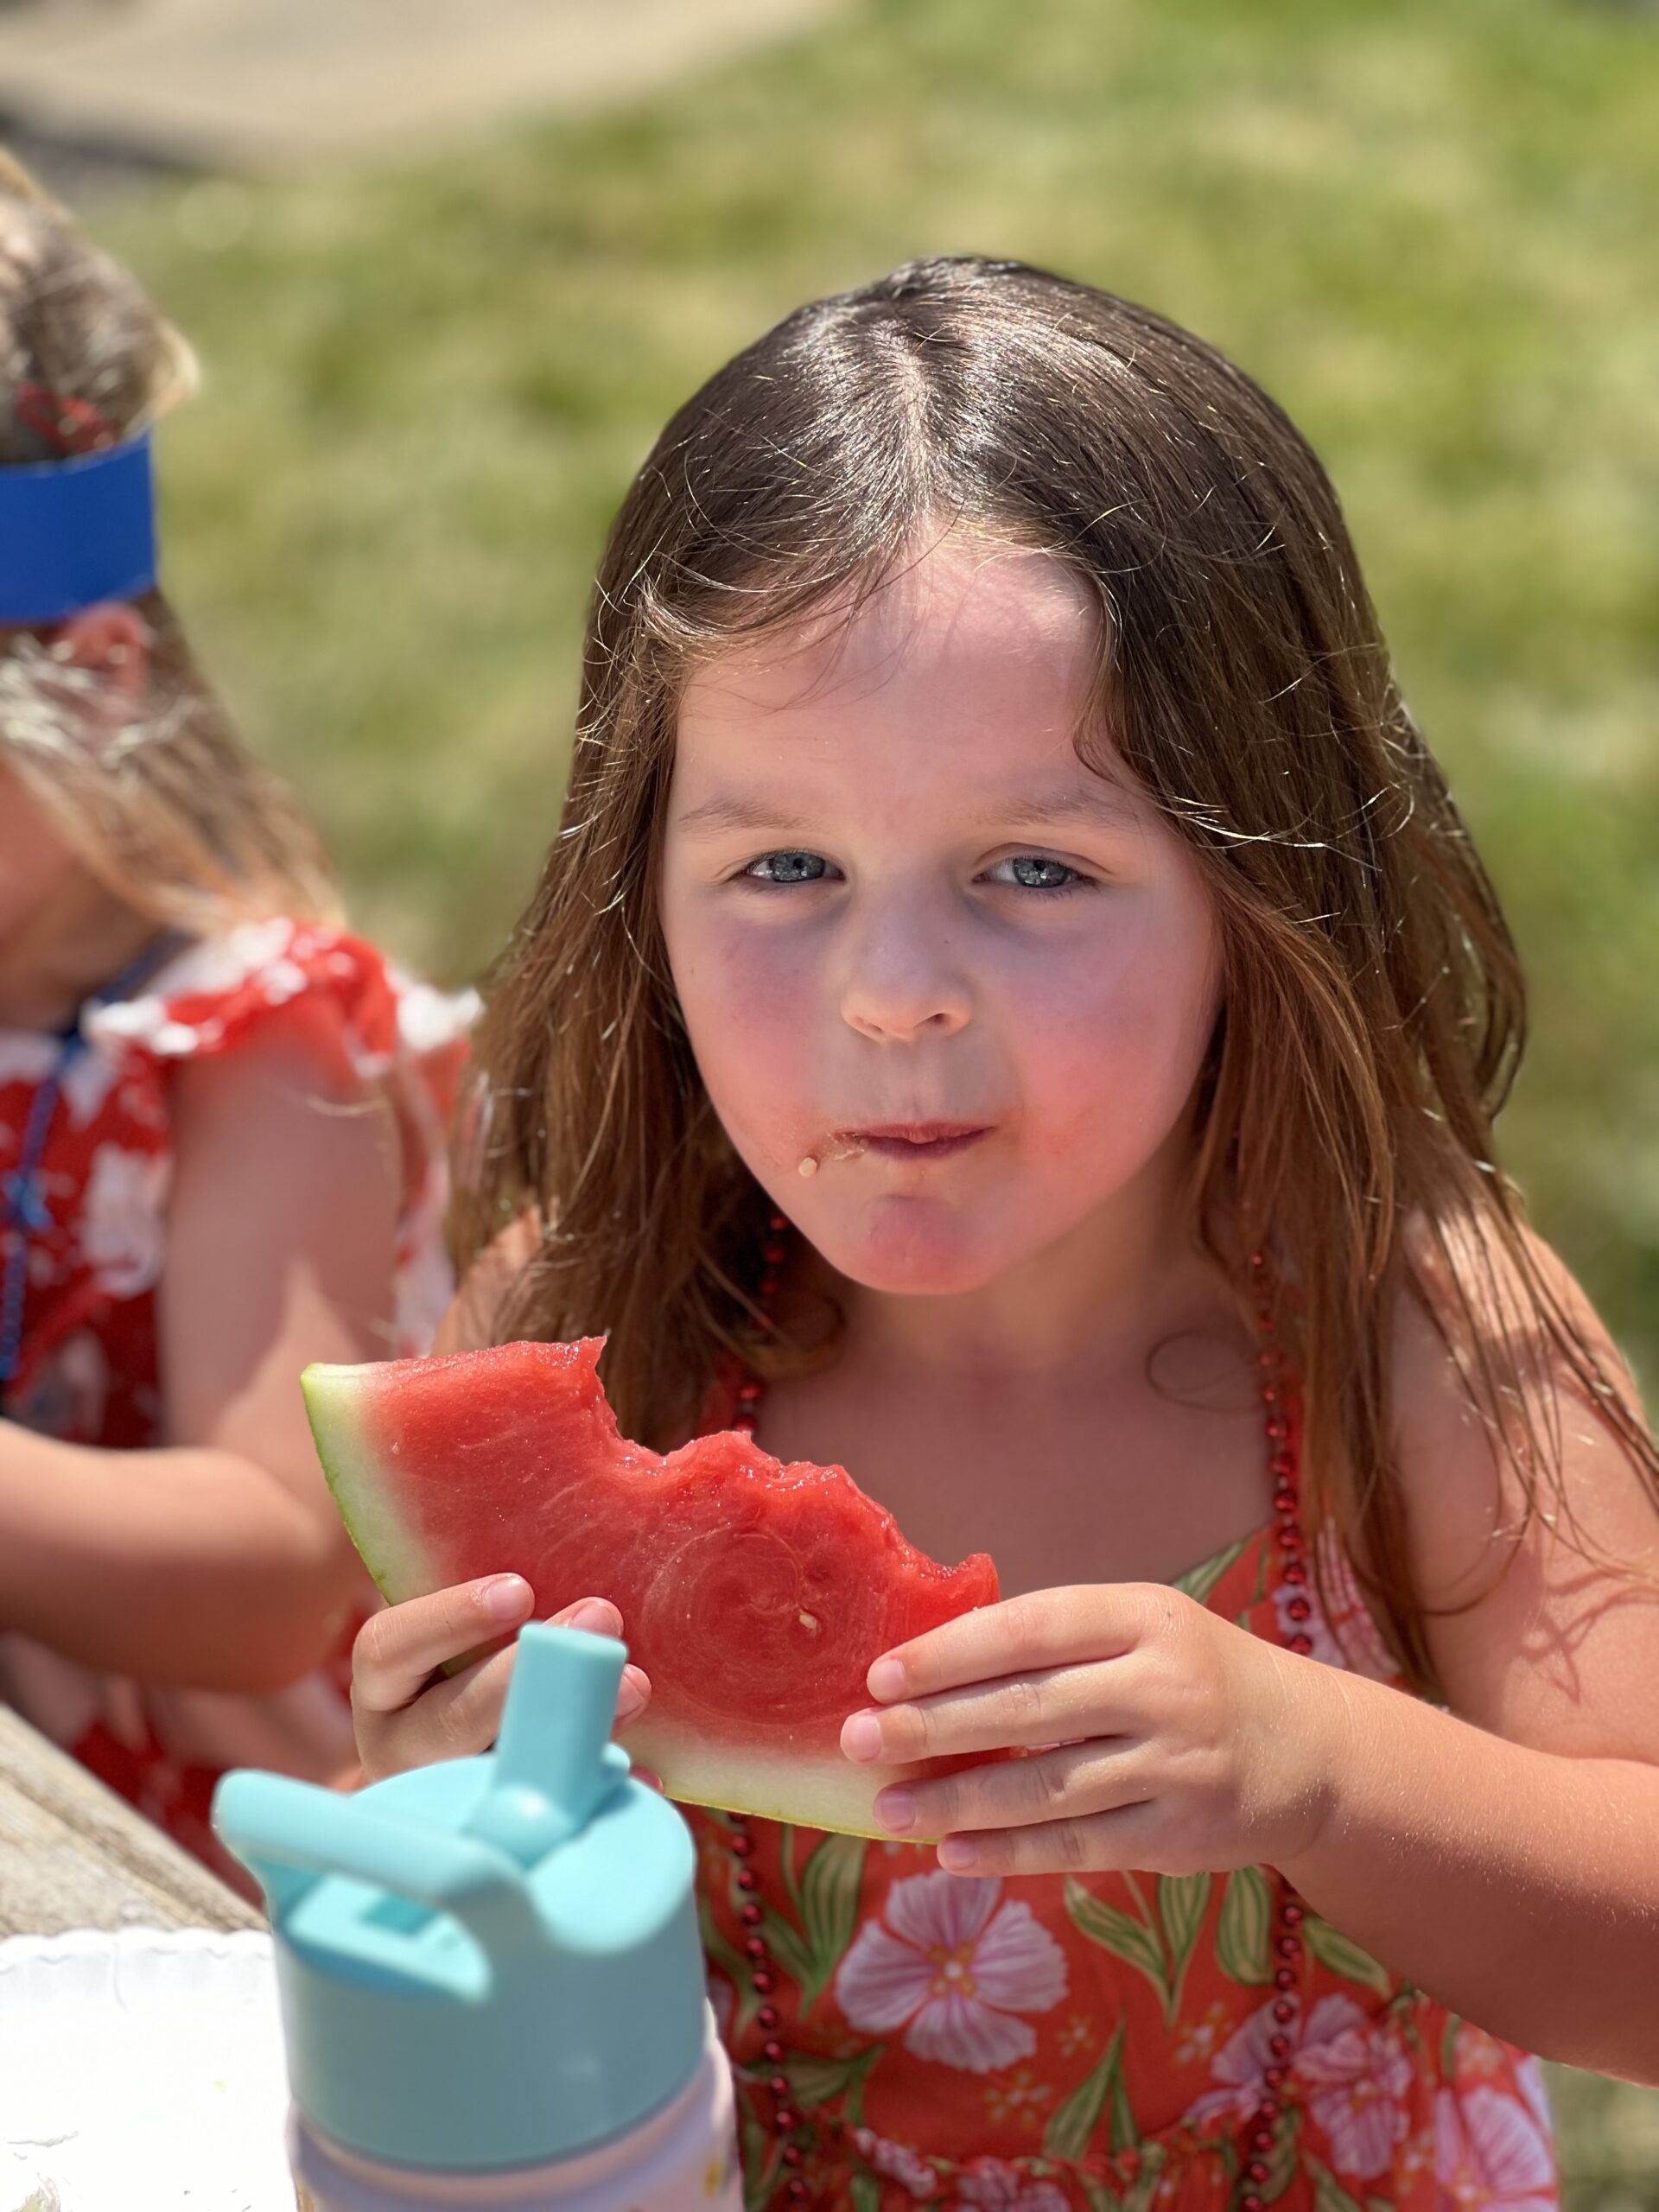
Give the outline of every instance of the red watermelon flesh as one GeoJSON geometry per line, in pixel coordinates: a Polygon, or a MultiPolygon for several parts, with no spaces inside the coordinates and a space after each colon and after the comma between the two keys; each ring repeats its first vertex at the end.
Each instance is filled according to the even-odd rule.
{"type": "Polygon", "coordinates": [[[321,1460],[348,1529],[382,1592],[394,1603],[485,1574],[516,1571],[532,1585],[538,1618],[587,1595],[616,1604],[631,1656],[652,1681],[649,1710],[620,1739],[676,1798],[823,1828],[875,1834],[874,1790],[918,1770],[855,1766],[838,1749],[847,1714],[868,1702],[866,1672],[881,1652],[998,1596],[995,1567],[983,1554],[945,1568],[916,1550],[841,1467],[777,1462],[740,1432],[702,1437],[665,1458],[621,1437],[596,1371],[602,1339],[518,1344],[432,1359],[308,1369],[303,1385],[321,1460]]]}

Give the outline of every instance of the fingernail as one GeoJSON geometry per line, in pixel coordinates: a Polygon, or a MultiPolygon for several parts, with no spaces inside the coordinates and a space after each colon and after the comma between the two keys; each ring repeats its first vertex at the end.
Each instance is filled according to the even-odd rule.
{"type": "Polygon", "coordinates": [[[579,1602],[571,1611],[567,1625],[594,1633],[605,1634],[609,1633],[613,1616],[613,1610],[607,1601],[597,1599],[589,1599],[579,1602]]]}
{"type": "Polygon", "coordinates": [[[905,1670],[901,1663],[894,1658],[887,1657],[877,1661],[870,1669],[867,1680],[870,1694],[880,1702],[890,1702],[903,1696],[906,1686],[905,1670]]]}
{"type": "Polygon", "coordinates": [[[915,1825],[916,1808],[913,1793],[903,1789],[892,1789],[879,1793],[874,1802],[875,1815],[885,1827],[896,1833],[906,1832],[915,1825]]]}
{"type": "Polygon", "coordinates": [[[882,1743],[880,1724],[876,1716],[867,1713],[853,1714],[845,1723],[841,1736],[841,1746],[845,1756],[857,1762],[873,1761],[880,1757],[882,1743]]]}
{"type": "Polygon", "coordinates": [[[519,1617],[529,1608],[532,1595],[530,1586],[524,1580],[513,1574],[495,1578],[482,1592],[483,1608],[493,1616],[505,1620],[519,1617]]]}
{"type": "Polygon", "coordinates": [[[643,1709],[647,1700],[645,1692],[637,1682],[625,1674],[620,1685],[616,1709],[616,1720],[624,1723],[636,1715],[643,1709]]]}
{"type": "Polygon", "coordinates": [[[957,1872],[970,1871],[978,1860],[978,1849],[973,1843],[959,1839],[947,1839],[938,1846],[938,1855],[940,1864],[948,1871],[957,1872]]]}

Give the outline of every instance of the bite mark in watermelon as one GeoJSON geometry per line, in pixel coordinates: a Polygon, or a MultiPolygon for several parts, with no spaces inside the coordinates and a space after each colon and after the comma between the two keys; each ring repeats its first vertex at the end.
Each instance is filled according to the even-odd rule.
{"type": "Polygon", "coordinates": [[[518,1572],[532,1586],[537,1618],[588,1595],[616,1604],[632,1656],[652,1678],[652,1704],[620,1739],[677,1799],[830,1830],[880,1835],[872,1807],[876,1789],[930,1769],[855,1766],[838,1749],[844,1719],[868,1701],[867,1669],[880,1653],[998,1596],[995,1566],[983,1554],[944,1567],[918,1551],[841,1467],[779,1463],[737,1431],[702,1437],[664,1458],[621,1436],[596,1371],[602,1339],[517,1344],[430,1359],[308,1368],[302,1382],[320,1458],[349,1533],[383,1593],[394,1603],[492,1573],[518,1572]]]}

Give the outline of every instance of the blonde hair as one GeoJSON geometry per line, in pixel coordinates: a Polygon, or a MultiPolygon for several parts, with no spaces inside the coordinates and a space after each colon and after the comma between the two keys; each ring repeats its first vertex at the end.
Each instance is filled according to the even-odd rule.
{"type": "MultiPolygon", "coordinates": [[[[236,921],[287,912],[306,919],[335,919],[338,904],[315,833],[293,793],[251,757],[193,654],[180,621],[163,594],[155,589],[133,602],[149,634],[147,679],[126,726],[106,737],[89,714],[86,690],[32,628],[0,631],[0,760],[10,767],[86,868],[133,910],[192,934],[210,934],[236,921]]],[[[99,425],[92,443],[108,444],[138,435],[196,389],[194,355],[131,276],[92,244],[15,161],[0,149],[0,467],[51,461],[59,453],[20,402],[30,385],[85,411],[99,425]]]]}
{"type": "Polygon", "coordinates": [[[720,1130],[679,1019],[656,911],[659,839],[686,671],[727,643],[854,603],[942,522],[982,527],[1065,561],[1095,594],[1107,648],[1084,754],[1107,737],[1192,850],[1211,889],[1225,945],[1224,1004],[1198,1096],[1192,1228],[1244,1300],[1255,1252],[1269,1252],[1306,1402],[1305,1497],[1313,1519],[1334,1525],[1410,1678],[1434,1686],[1395,1459],[1389,1352],[1402,1288],[1427,1308],[1534,1510],[1561,1497],[1558,1387],[1594,1407],[1653,1494],[1659,1463],[1631,1395],[1528,1233],[1518,1196],[1497,1169],[1492,1134],[1525,1038],[1523,979],[1495,893],[1395,678],[1335,495],[1316,458],[1275,404],[1214,348],[1130,302],[1016,264],[926,263],[798,311],[720,371],[670,423],[625,499],[593,597],[575,755],[563,824],[537,894],[499,969],[477,1044],[486,1088],[461,1242],[464,1259],[530,1207],[545,1225],[539,1253],[496,1317],[498,1336],[612,1333],[607,1383],[626,1431],[658,1442],[690,1423],[723,1353],[776,1363],[758,1314],[769,1203],[720,1130]]]}

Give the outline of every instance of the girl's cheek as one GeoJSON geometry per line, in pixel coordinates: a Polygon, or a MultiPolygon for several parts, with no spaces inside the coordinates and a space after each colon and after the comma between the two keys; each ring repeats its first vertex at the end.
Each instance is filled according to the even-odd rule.
{"type": "Polygon", "coordinates": [[[804,1022],[811,1003],[814,978],[811,961],[799,944],[775,930],[709,931],[699,947],[682,997],[690,1021],[694,1019],[688,997],[696,1003],[696,1018],[709,1033],[710,1046],[716,1046],[721,1037],[747,1044],[760,1034],[780,1039],[804,1022]]]}
{"type": "Polygon", "coordinates": [[[1053,988],[1035,979],[1007,1005],[1010,1032],[1019,1059],[1028,1144],[1047,1160],[1123,1159],[1155,1149],[1181,1116],[1198,1075],[1216,1016],[1217,994],[1206,939],[1163,938],[1119,948],[1120,956],[1073,970],[1053,988]]]}
{"type": "Polygon", "coordinates": [[[720,1116],[734,1137],[774,1130],[786,1150],[804,1115],[810,1120],[811,1039],[816,1029],[812,963],[784,941],[781,931],[728,932],[708,938],[675,971],[683,1014],[701,1072],[720,1116]]]}

